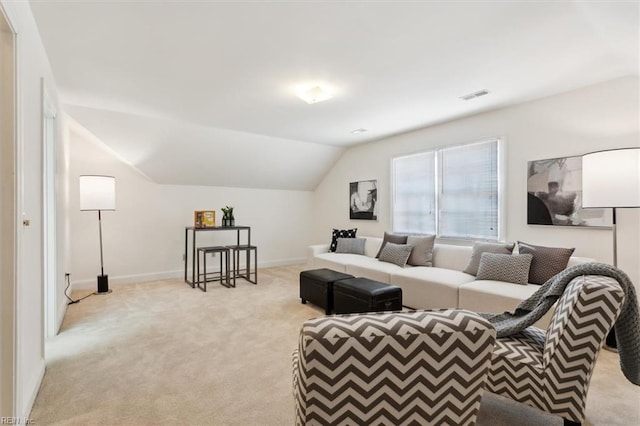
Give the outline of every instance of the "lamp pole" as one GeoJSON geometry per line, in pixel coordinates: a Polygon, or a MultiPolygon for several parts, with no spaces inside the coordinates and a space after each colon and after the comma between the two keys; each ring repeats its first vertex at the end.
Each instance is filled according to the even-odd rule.
{"type": "Polygon", "coordinates": [[[97,278],[97,290],[94,294],[106,294],[110,293],[108,281],[108,275],[104,275],[103,258],[103,248],[102,233],[101,214],[101,210],[98,210],[99,232],[100,257],[101,269],[101,274],[97,278]]]}
{"type": "Polygon", "coordinates": [[[99,237],[100,253],[101,271],[101,275],[104,275],[103,260],[103,246],[102,235],[101,214],[101,210],[98,210],[99,230],[99,237]]]}

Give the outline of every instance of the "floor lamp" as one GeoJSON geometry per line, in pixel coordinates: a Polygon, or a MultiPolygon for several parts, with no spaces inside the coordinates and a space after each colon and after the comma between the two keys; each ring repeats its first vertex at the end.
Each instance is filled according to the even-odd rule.
{"type": "MultiPolygon", "coordinates": [[[[624,148],[600,151],[586,154],[582,157],[582,202],[583,208],[613,208],[613,265],[617,267],[617,243],[616,208],[640,208],[640,147],[634,148],[624,148]]],[[[613,328],[607,337],[606,347],[616,349],[615,332],[613,328]]]]}
{"type": "Polygon", "coordinates": [[[115,178],[111,176],[87,175],[82,175],[80,178],[80,211],[98,211],[100,252],[100,259],[101,273],[97,278],[97,291],[93,294],[106,294],[110,293],[108,281],[108,275],[104,275],[101,213],[103,211],[115,211],[115,178]]]}

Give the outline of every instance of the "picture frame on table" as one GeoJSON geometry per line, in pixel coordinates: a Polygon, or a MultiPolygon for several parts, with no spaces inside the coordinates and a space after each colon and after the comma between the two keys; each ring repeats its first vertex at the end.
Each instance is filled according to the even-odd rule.
{"type": "Polygon", "coordinates": [[[194,212],[194,228],[204,228],[215,227],[215,221],[216,215],[214,210],[202,210],[194,212]]]}

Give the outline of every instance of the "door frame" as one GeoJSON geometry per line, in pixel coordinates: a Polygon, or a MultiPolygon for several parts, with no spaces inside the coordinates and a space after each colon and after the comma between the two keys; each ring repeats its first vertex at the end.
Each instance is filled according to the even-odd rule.
{"type": "Polygon", "coordinates": [[[44,77],[41,81],[42,93],[42,137],[43,167],[42,173],[43,191],[43,210],[42,214],[43,232],[43,291],[42,303],[44,339],[54,337],[57,333],[57,237],[56,233],[57,213],[56,191],[57,183],[56,155],[57,151],[57,112],[48,91],[44,77]]]}
{"type": "Polygon", "coordinates": [[[2,253],[0,260],[0,316],[4,319],[0,324],[0,415],[4,417],[16,417],[18,406],[17,358],[16,354],[18,346],[17,319],[17,279],[18,271],[17,264],[19,221],[18,209],[19,201],[20,158],[17,139],[18,130],[17,123],[17,34],[7,15],[3,4],[0,4],[0,141],[0,197],[2,208],[0,214],[0,245],[2,253]]]}

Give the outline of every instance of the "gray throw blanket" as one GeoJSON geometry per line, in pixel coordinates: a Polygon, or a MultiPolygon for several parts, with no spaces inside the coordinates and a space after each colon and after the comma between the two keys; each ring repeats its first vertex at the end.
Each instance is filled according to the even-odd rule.
{"type": "Polygon", "coordinates": [[[561,296],[569,282],[577,277],[587,275],[598,275],[610,277],[618,281],[625,294],[625,298],[620,315],[614,325],[621,368],[624,375],[631,383],[640,386],[640,317],[637,298],[634,286],[628,276],[622,271],[610,265],[598,263],[584,263],[569,268],[551,278],[544,284],[530,297],[519,304],[516,308],[514,313],[507,312],[500,314],[480,314],[491,322],[496,329],[498,338],[518,333],[534,323],[546,313],[561,296]]]}

